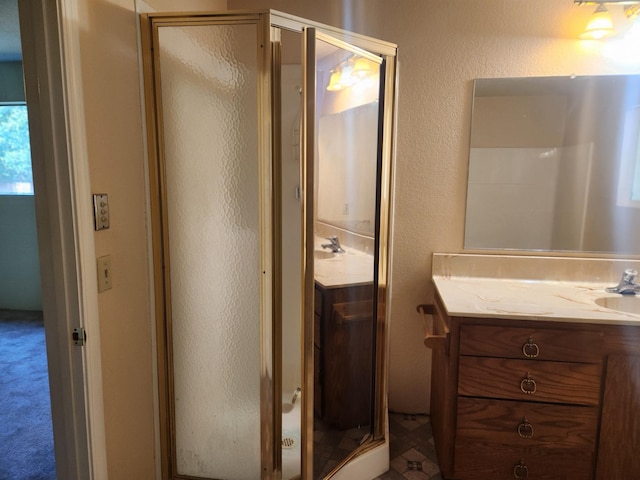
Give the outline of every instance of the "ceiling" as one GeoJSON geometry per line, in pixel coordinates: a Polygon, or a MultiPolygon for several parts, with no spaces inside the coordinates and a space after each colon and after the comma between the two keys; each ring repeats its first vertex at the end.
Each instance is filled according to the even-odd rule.
{"type": "Polygon", "coordinates": [[[17,0],[0,0],[0,62],[5,61],[10,61],[21,60],[22,56],[21,51],[18,14],[17,0]]]}

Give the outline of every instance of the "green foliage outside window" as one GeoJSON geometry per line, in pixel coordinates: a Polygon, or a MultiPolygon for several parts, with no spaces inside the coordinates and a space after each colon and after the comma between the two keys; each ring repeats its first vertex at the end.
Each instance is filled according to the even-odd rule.
{"type": "Polygon", "coordinates": [[[28,128],[28,118],[26,105],[0,105],[0,194],[33,194],[31,159],[28,128]]]}

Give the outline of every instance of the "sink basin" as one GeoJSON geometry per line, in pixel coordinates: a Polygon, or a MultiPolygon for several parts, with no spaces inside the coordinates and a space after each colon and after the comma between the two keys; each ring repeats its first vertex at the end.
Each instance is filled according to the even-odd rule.
{"type": "Polygon", "coordinates": [[[336,255],[332,252],[327,250],[314,250],[314,257],[316,260],[329,259],[336,257],[334,256],[336,255]]]}
{"type": "Polygon", "coordinates": [[[609,309],[632,314],[640,315],[640,297],[635,295],[630,295],[622,296],[623,295],[615,297],[604,297],[596,299],[595,303],[600,306],[609,309]]]}

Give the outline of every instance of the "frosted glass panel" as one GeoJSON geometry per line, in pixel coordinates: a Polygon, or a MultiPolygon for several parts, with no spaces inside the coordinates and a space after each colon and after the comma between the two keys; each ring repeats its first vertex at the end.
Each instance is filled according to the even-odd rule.
{"type": "Polygon", "coordinates": [[[160,60],[169,236],[176,448],[176,462],[178,474],[227,480],[260,478],[260,326],[259,291],[260,285],[257,114],[257,29],[255,25],[212,25],[181,27],[160,27],[159,32],[160,60]]]}

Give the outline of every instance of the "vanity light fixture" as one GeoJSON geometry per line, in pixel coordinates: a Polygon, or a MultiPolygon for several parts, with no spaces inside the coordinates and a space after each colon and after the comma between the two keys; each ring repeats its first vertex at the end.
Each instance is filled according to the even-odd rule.
{"type": "Polygon", "coordinates": [[[640,13],[640,0],[574,0],[574,4],[582,5],[585,4],[597,4],[597,7],[590,19],[585,30],[580,36],[581,39],[600,40],[615,35],[616,31],[613,26],[613,22],[611,14],[605,5],[621,5],[625,15],[629,18],[636,18],[640,13]]]}
{"type": "Polygon", "coordinates": [[[598,40],[612,36],[617,33],[613,27],[613,22],[611,14],[603,4],[600,4],[593,13],[584,32],[580,35],[580,39],[598,40]]]}

